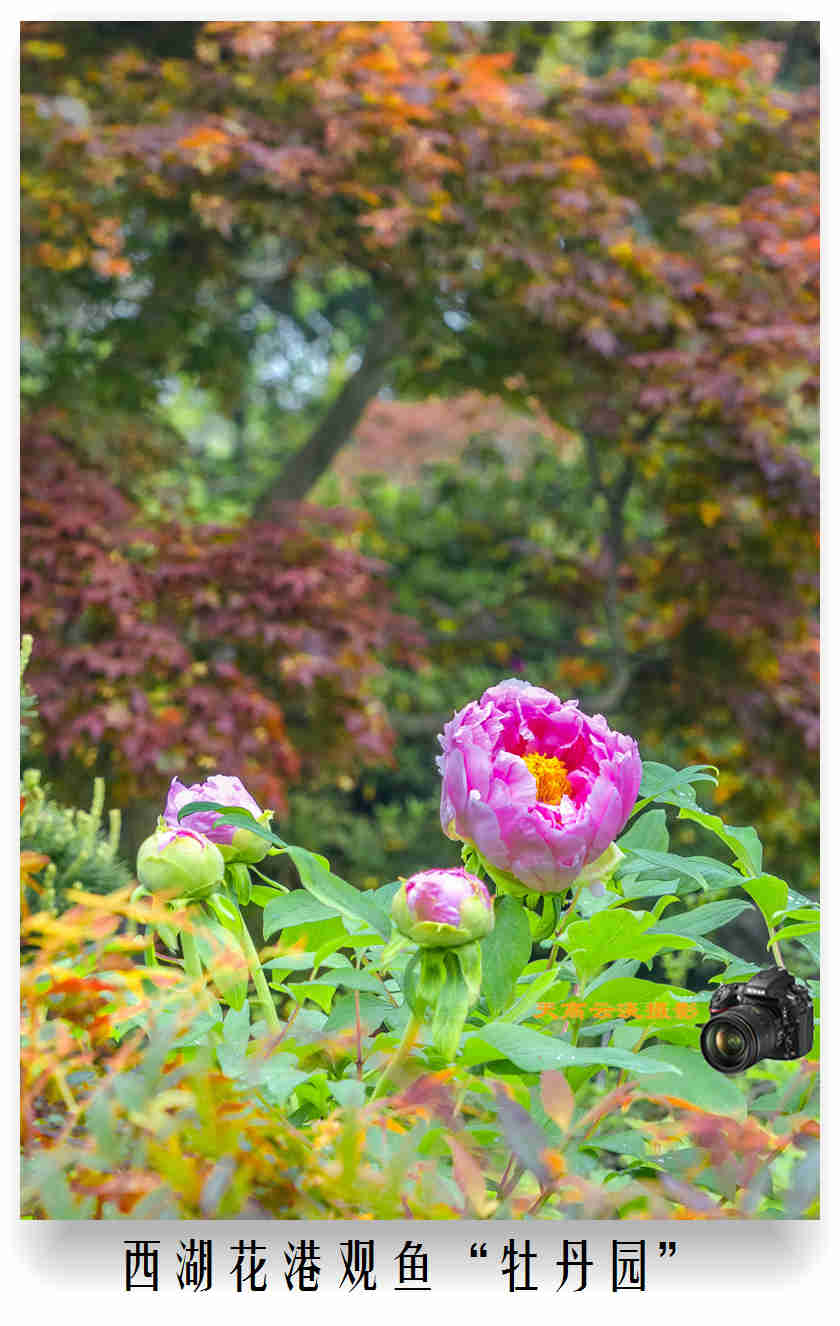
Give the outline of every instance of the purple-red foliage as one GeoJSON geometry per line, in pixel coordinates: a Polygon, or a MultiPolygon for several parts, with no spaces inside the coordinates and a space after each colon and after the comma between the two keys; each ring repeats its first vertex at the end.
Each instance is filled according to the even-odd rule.
{"type": "Polygon", "coordinates": [[[384,566],[312,528],[339,535],[355,521],[349,514],[299,506],[282,523],[227,527],[153,523],[107,479],[78,459],[71,446],[35,424],[25,428],[22,453],[22,622],[36,641],[28,680],[38,697],[46,750],[57,757],[107,770],[117,796],[125,798],[177,773],[198,777],[211,770],[236,771],[262,803],[282,810],[288,783],[310,771],[389,757],[394,737],[383,711],[370,695],[370,678],[379,669],[378,655],[391,645],[410,653],[422,640],[408,622],[392,613],[380,577],[384,566]]]}

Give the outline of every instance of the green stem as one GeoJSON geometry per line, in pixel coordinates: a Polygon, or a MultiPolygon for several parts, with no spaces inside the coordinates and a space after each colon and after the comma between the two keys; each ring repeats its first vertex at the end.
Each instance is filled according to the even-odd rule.
{"type": "Polygon", "coordinates": [[[578,886],[567,909],[566,909],[561,918],[561,924],[555,935],[554,943],[551,950],[546,966],[546,970],[549,970],[555,963],[558,948],[560,944],[562,936],[565,930],[570,916],[573,912],[586,881],[584,880],[578,886]]]}
{"type": "Polygon", "coordinates": [[[183,929],[180,934],[181,945],[184,962],[184,972],[189,978],[191,982],[203,982],[203,972],[194,935],[183,929]]]}
{"type": "MultiPolygon", "coordinates": [[[[769,946],[771,952],[778,967],[784,970],[784,962],[782,958],[778,942],[772,942],[769,946]]],[[[773,940],[774,932],[768,921],[768,933],[771,940],[773,940]]]]}
{"type": "Polygon", "coordinates": [[[386,1066],[378,1081],[370,1099],[374,1101],[383,1095],[387,1084],[395,1072],[408,1056],[419,1034],[423,1021],[422,1011],[418,1013],[413,1013],[393,1057],[386,1066]]]}
{"type": "Polygon", "coordinates": [[[271,993],[263,972],[259,957],[244,920],[240,913],[241,928],[240,941],[258,997],[269,1027],[273,1031],[279,1031],[281,1025],[271,993]]]}

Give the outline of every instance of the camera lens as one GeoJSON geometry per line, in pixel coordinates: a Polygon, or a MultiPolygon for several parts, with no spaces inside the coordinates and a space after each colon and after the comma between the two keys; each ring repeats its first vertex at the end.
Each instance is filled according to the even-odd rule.
{"type": "Polygon", "coordinates": [[[730,1074],[742,1072],[775,1050],[780,1022],[779,1015],[770,1007],[753,1004],[742,1004],[736,1009],[713,1017],[701,1030],[700,1047],[706,1061],[719,1072],[730,1074]]]}
{"type": "Polygon", "coordinates": [[[734,1027],[722,1027],[717,1030],[714,1037],[715,1048],[726,1060],[737,1060],[743,1053],[746,1047],[746,1043],[743,1033],[734,1027]]]}

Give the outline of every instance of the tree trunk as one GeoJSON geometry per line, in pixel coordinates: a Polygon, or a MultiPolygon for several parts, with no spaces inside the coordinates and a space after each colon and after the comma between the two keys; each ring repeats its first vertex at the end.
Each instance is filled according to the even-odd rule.
{"type": "Polygon", "coordinates": [[[329,467],[335,456],[349,440],[368,403],[377,393],[384,383],[389,366],[399,348],[400,330],[393,318],[386,316],[373,327],[360,367],[344,385],[322,420],[300,450],[288,460],[280,474],[263,493],[257,508],[258,518],[269,520],[280,518],[287,504],[303,500],[318,479],[329,467]]]}

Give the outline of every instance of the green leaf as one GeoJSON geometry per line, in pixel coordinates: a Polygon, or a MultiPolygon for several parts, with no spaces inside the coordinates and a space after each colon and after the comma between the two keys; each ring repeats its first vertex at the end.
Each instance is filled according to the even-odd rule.
{"type": "Polygon", "coordinates": [[[272,898],[265,907],[263,915],[263,926],[264,936],[267,940],[275,933],[288,927],[314,921],[330,919],[334,916],[334,909],[317,900],[304,890],[297,891],[272,898]]]}
{"type": "Polygon", "coordinates": [[[668,932],[645,933],[655,924],[651,914],[618,908],[597,913],[587,920],[574,922],[565,930],[562,942],[575,964],[582,986],[599,969],[608,963],[620,959],[634,959],[647,964],[659,951],[695,947],[695,940],[668,932]]]}
{"type": "Polygon", "coordinates": [[[587,984],[583,988],[583,998],[590,996],[596,989],[600,989],[606,982],[615,979],[628,979],[634,977],[641,963],[633,959],[611,963],[587,984]]]}
{"type": "Polygon", "coordinates": [[[695,1006],[696,1018],[706,1020],[708,1016],[708,1000],[703,1000],[691,991],[637,978],[623,978],[607,981],[598,987],[598,1001],[611,1005],[626,1004],[637,1004],[640,1011],[640,1017],[626,1020],[635,1022],[639,1021],[652,1024],[658,1020],[646,1018],[643,1014],[645,1006],[654,1003],[663,1003],[668,1007],[669,1015],[662,1020],[670,1025],[684,1021],[686,1025],[692,1025],[692,1019],[678,1019],[674,1013],[674,1004],[688,1002],[695,1006]]]}
{"type": "Polygon", "coordinates": [[[177,952],[178,946],[178,931],[173,927],[163,924],[157,924],[154,928],[156,929],[166,947],[173,953],[177,952]]]}
{"type": "Polygon", "coordinates": [[[280,890],[276,888],[271,888],[264,885],[260,885],[252,884],[250,901],[257,906],[264,907],[281,895],[280,890]]]}
{"type": "Polygon", "coordinates": [[[524,987],[524,993],[519,994],[519,990],[523,988],[523,982],[516,986],[517,997],[512,1005],[504,1010],[498,1020],[505,1022],[522,1022],[539,1003],[546,999],[552,991],[554,1003],[564,997],[570,988],[570,981],[558,980],[558,970],[553,968],[539,973],[524,987]]]}
{"type": "Polygon", "coordinates": [[[788,890],[788,899],[789,903],[797,907],[806,907],[819,909],[820,904],[818,898],[816,898],[804,895],[789,887],[788,890]]]}
{"type": "Polygon", "coordinates": [[[391,930],[389,918],[370,897],[333,874],[325,857],[295,846],[289,846],[286,851],[296,865],[302,883],[309,893],[323,904],[351,920],[363,922],[387,940],[391,930]]]}
{"type": "Polygon", "coordinates": [[[248,1067],[246,1055],[250,1033],[250,1011],[246,1001],[241,1008],[230,1008],[223,1021],[222,1030],[223,1042],[216,1047],[217,1058],[221,1070],[228,1078],[238,1078],[244,1075],[248,1067]]]}
{"type": "Polygon", "coordinates": [[[673,853],[654,851],[641,848],[630,848],[627,853],[631,863],[638,863],[661,871],[665,870],[690,879],[702,890],[706,890],[708,886],[707,880],[704,874],[692,858],[682,857],[673,853]]]}
{"type": "Polygon", "coordinates": [[[231,1050],[243,1057],[248,1044],[250,1033],[250,1011],[247,1004],[238,1010],[231,1007],[224,1018],[222,1031],[224,1044],[231,1050]]]}
{"type": "Polygon", "coordinates": [[[745,1120],[747,1113],[747,1099],[736,1080],[712,1069],[705,1061],[699,1051],[682,1046],[657,1044],[639,1051],[639,1057],[667,1063],[679,1069],[682,1075],[678,1081],[665,1075],[645,1078],[644,1091],[653,1094],[677,1097],[710,1112],[745,1120]]]}
{"type": "Polygon", "coordinates": [[[468,1038],[464,1047],[465,1061],[471,1065],[500,1056],[508,1059],[523,1071],[541,1073],[547,1069],[564,1068],[569,1065],[625,1068],[633,1073],[667,1073],[672,1083],[678,1082],[679,1069],[670,1065],[667,1059],[661,1062],[612,1047],[583,1048],[525,1027],[497,1021],[484,1026],[479,1033],[468,1038]]]}
{"type": "Polygon", "coordinates": [[[641,799],[634,808],[633,815],[654,800],[681,807],[696,805],[696,793],[692,784],[700,782],[711,782],[716,784],[718,771],[714,766],[708,765],[689,766],[679,772],[666,765],[646,760],[642,765],[643,773],[640,795],[641,799]]]}
{"type": "Polygon", "coordinates": [[[243,863],[235,862],[226,864],[225,871],[225,880],[233,889],[238,903],[240,907],[247,905],[251,898],[252,884],[248,866],[243,863]]]}
{"type": "Polygon", "coordinates": [[[274,1055],[263,1065],[258,1079],[255,1085],[270,1106],[277,1108],[282,1107],[294,1089],[308,1078],[309,1074],[295,1067],[291,1055],[274,1055]]]}
{"type": "Polygon", "coordinates": [[[323,979],[316,982],[295,982],[284,987],[291,997],[300,1005],[308,998],[316,1003],[328,1015],[335,993],[335,987],[323,979]]]}
{"type": "Polygon", "coordinates": [[[604,1134],[600,1133],[579,1146],[578,1151],[605,1150],[616,1154],[642,1158],[647,1157],[648,1151],[644,1135],[640,1132],[627,1130],[618,1132],[604,1134]]]}
{"type": "Polygon", "coordinates": [[[238,941],[222,926],[215,919],[202,914],[200,918],[196,916],[194,921],[196,945],[202,962],[221,998],[234,1009],[241,1010],[247,999],[249,976],[247,964],[238,941]]]}
{"type": "Polygon", "coordinates": [[[780,930],[768,941],[767,946],[769,950],[772,943],[787,939],[798,938],[802,936],[819,932],[820,927],[818,923],[811,922],[791,925],[780,930]]]}
{"type": "Polygon", "coordinates": [[[659,809],[649,811],[638,818],[631,827],[616,843],[623,852],[635,848],[667,853],[669,842],[665,811],[659,809]]]}
{"type": "Polygon", "coordinates": [[[801,936],[799,942],[804,946],[815,962],[819,963],[821,955],[820,952],[820,943],[819,939],[811,936],[801,936]]]}
{"type": "Polygon", "coordinates": [[[751,907],[750,903],[740,899],[732,899],[702,905],[689,911],[669,916],[657,922],[651,929],[650,933],[665,931],[695,938],[717,930],[751,907]]]}
{"type": "MultiPolygon", "coordinates": [[[[411,1014],[408,1006],[404,1004],[395,1008],[385,996],[362,992],[358,995],[360,1021],[369,1033],[382,1024],[397,1025],[400,1032],[411,1014]]],[[[355,997],[350,994],[336,996],[329,1017],[323,1029],[326,1035],[355,1026],[355,997]]]]}
{"type": "Polygon", "coordinates": [[[762,867],[762,845],[754,828],[750,826],[742,827],[728,826],[720,817],[694,809],[683,807],[679,812],[679,818],[691,820],[707,828],[730,848],[743,874],[750,876],[760,875],[762,867]]]}
{"type": "Polygon", "coordinates": [[[346,1109],[360,1109],[366,1102],[366,1093],[364,1084],[353,1077],[336,1081],[329,1081],[328,1086],[331,1093],[339,1104],[346,1109]]]}
{"type": "Polygon", "coordinates": [[[636,872],[620,877],[621,899],[628,901],[637,901],[641,899],[661,897],[672,892],[694,891],[694,883],[685,877],[680,878],[670,875],[664,878],[657,874],[650,874],[645,870],[636,872]],[[640,874],[644,874],[646,878],[640,878],[640,874]]]}
{"type": "Polygon", "coordinates": [[[820,921],[820,909],[812,906],[806,907],[787,907],[780,912],[774,913],[773,920],[777,923],[782,920],[793,921],[805,921],[812,922],[818,925],[820,921]]]}
{"type": "Polygon", "coordinates": [[[742,881],[741,886],[753,900],[761,912],[769,928],[772,928],[772,920],[773,916],[783,910],[787,904],[788,894],[788,887],[786,882],[772,875],[763,874],[742,881]]]}
{"type": "Polygon", "coordinates": [[[267,961],[263,965],[265,970],[291,972],[310,971],[314,965],[314,955],[310,952],[290,952],[267,961]]]}
{"type": "Polygon", "coordinates": [[[376,994],[383,994],[382,982],[369,972],[357,970],[351,967],[343,967],[337,970],[321,973],[318,977],[318,982],[322,985],[339,986],[352,990],[366,991],[376,994]]]}
{"type": "Polygon", "coordinates": [[[219,811],[219,817],[214,823],[214,828],[222,825],[246,829],[274,845],[285,848],[286,843],[259,821],[249,812],[240,807],[225,806],[220,803],[197,801],[189,803],[179,810],[178,815],[179,822],[192,813],[198,812],[219,811]]]}
{"type": "Polygon", "coordinates": [[[411,941],[394,928],[389,940],[376,957],[375,964],[379,970],[385,970],[389,968],[392,962],[410,946],[411,941]]]}
{"type": "MultiPolygon", "coordinates": [[[[250,871],[263,881],[265,886],[268,886],[268,890],[271,896],[275,896],[279,893],[286,894],[290,891],[288,887],[276,881],[262,873],[255,865],[251,864],[249,866],[250,871]]],[[[265,893],[265,890],[260,891],[265,893]]]]}
{"type": "Polygon", "coordinates": [[[492,1013],[500,1012],[509,1002],[517,979],[530,958],[531,950],[531,932],[525,908],[518,899],[505,895],[495,901],[495,927],[481,942],[482,968],[482,992],[492,1013]]]}
{"type": "Polygon", "coordinates": [[[211,908],[220,924],[235,937],[241,936],[244,923],[240,913],[235,904],[223,894],[216,893],[209,896],[206,900],[206,904],[211,908]]]}

